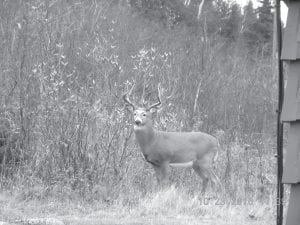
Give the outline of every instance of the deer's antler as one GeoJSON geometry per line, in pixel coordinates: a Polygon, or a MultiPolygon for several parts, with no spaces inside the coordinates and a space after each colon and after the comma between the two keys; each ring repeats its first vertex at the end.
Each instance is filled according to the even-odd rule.
{"type": "Polygon", "coordinates": [[[136,107],[128,98],[128,93],[127,93],[123,95],[123,99],[126,103],[132,107],[133,107],[133,111],[134,109],[135,111],[136,107]]]}
{"type": "Polygon", "coordinates": [[[132,109],[135,110],[136,108],[135,104],[134,104],[129,100],[128,95],[129,93],[130,95],[132,91],[135,85],[136,84],[133,84],[130,90],[126,92],[123,96],[123,100],[129,105],[134,108],[132,109]]]}
{"type": "Polygon", "coordinates": [[[157,100],[158,102],[154,104],[147,108],[149,109],[146,110],[149,110],[153,108],[155,108],[160,105],[161,105],[161,101],[160,96],[161,98],[160,94],[161,96],[160,83],[158,86],[158,93],[157,100]]]}

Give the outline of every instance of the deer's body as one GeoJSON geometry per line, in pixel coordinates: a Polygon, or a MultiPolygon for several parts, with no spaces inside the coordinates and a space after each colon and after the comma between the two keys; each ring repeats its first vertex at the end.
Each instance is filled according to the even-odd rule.
{"type": "Polygon", "coordinates": [[[218,146],[218,141],[212,136],[208,134],[200,132],[164,132],[155,130],[151,128],[147,128],[144,130],[139,129],[135,130],[135,135],[145,159],[152,164],[156,165],[162,162],[166,161],[171,164],[183,164],[192,162],[198,159],[199,160],[201,159],[209,153],[216,154],[218,146]]]}
{"type": "Polygon", "coordinates": [[[212,166],[215,160],[219,146],[218,140],[214,137],[206,133],[200,132],[168,132],[158,131],[153,128],[152,115],[153,111],[160,103],[160,98],[158,98],[159,102],[147,108],[142,107],[138,108],[127,99],[127,95],[124,95],[124,101],[133,107],[134,121],[135,122],[134,129],[135,135],[143,155],[146,161],[152,164],[155,171],[159,183],[163,183],[167,182],[169,166],[178,167],[192,167],[195,171],[203,180],[203,185],[202,192],[205,191],[208,181],[211,180],[214,184],[219,182],[212,169],[212,166]]]}

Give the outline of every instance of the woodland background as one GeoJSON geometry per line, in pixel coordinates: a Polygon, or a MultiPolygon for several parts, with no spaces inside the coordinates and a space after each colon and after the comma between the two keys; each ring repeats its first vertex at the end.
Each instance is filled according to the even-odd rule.
{"type": "MultiPolygon", "coordinates": [[[[151,166],[144,162],[134,139],[131,116],[124,108],[122,94],[135,85],[130,98],[138,103],[144,98],[148,102],[156,101],[157,87],[161,83],[163,106],[156,119],[155,125],[158,129],[173,131],[203,131],[217,136],[223,146],[216,166],[217,173],[224,185],[226,198],[263,202],[274,196],[276,181],[276,160],[274,156],[276,143],[277,73],[274,57],[273,38],[273,7],[270,0],[263,0],[258,8],[254,9],[251,0],[243,9],[233,1],[215,0],[206,2],[200,19],[196,19],[200,1],[166,0],[92,0],[88,1],[48,0],[0,0],[0,186],[2,190],[18,193],[23,200],[48,198],[96,200],[108,204],[117,200],[133,206],[139,198],[155,188],[155,179],[151,166]]],[[[181,170],[173,169],[170,182],[190,193],[199,192],[201,183],[199,178],[189,169],[181,170]]]]}

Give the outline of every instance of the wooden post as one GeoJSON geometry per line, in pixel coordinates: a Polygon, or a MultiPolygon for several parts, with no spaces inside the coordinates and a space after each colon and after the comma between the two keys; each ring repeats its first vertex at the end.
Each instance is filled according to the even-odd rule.
{"type": "MultiPolygon", "coordinates": [[[[277,122],[277,202],[277,218],[276,225],[282,225],[283,219],[283,197],[284,189],[282,181],[283,165],[283,124],[280,119],[282,111],[284,89],[283,68],[283,63],[281,59],[282,37],[281,16],[280,4],[280,0],[276,0],[276,31],[277,35],[274,35],[274,39],[276,39],[277,43],[277,55],[278,77],[278,99],[277,122]]],[[[275,46],[272,47],[275,49],[275,46]]]]}

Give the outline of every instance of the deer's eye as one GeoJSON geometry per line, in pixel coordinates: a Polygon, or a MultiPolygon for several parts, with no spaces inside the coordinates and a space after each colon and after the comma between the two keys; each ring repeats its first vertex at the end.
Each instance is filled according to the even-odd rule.
{"type": "Polygon", "coordinates": [[[143,117],[146,117],[146,114],[144,112],[143,117]]]}

